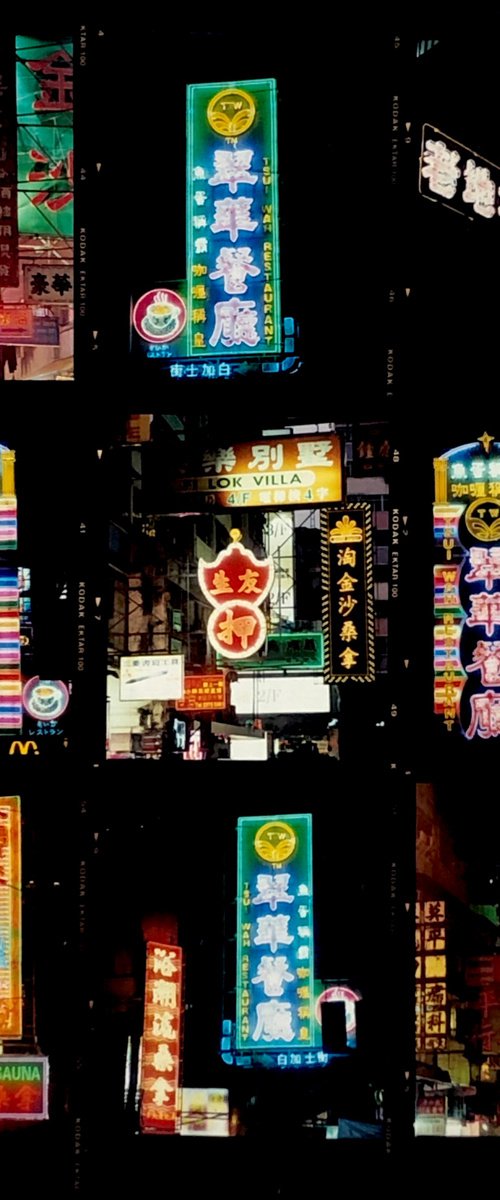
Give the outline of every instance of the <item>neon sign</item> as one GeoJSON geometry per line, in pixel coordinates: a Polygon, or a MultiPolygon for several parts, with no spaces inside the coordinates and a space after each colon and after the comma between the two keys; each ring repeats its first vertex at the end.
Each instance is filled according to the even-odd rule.
{"type": "Polygon", "coordinates": [[[10,450],[6,447],[0,446],[0,550],[15,550],[17,546],[17,505],[14,474],[15,452],[10,450]]]}
{"type": "Polygon", "coordinates": [[[310,815],[289,815],[276,817],[241,817],[238,822],[237,968],[236,1048],[240,1050],[265,1051],[276,1049],[302,1050],[314,1047],[314,950],[312,852],[312,819],[310,815]]]}
{"type": "Polygon", "coordinates": [[[446,908],[444,900],[419,902],[416,907],[416,1050],[426,1052],[447,1049],[447,986],[446,979],[447,969],[446,946],[446,908]]]}
{"type": "Polygon", "coordinates": [[[265,507],[282,504],[315,506],[342,499],[342,478],[341,445],[339,435],[331,434],[327,437],[309,436],[262,440],[256,444],[252,443],[219,446],[204,452],[198,476],[179,476],[176,486],[179,491],[197,494],[221,506],[265,507]]]}
{"type": "Polygon", "coordinates": [[[17,569],[1,569],[0,570],[0,734],[8,734],[22,729],[22,701],[21,696],[19,586],[17,569]]]}
{"type": "Polygon", "coordinates": [[[180,1110],[179,1086],[182,1006],[182,950],[178,947],[148,942],[146,948],[146,969],[143,1043],[141,1073],[142,1102],[141,1107],[141,1128],[146,1131],[174,1133],[178,1130],[180,1110]]]}
{"type": "Polygon", "coordinates": [[[369,504],[361,502],[337,506],[321,513],[321,538],[322,619],[325,647],[324,679],[327,683],[352,681],[359,682],[372,682],[375,678],[375,640],[373,562],[371,508],[369,504]]]}
{"type": "Polygon", "coordinates": [[[48,1091],[49,1061],[47,1057],[22,1055],[18,1056],[5,1055],[0,1058],[0,1119],[32,1121],[46,1119],[48,1115],[48,1091]]]}
{"type": "Polygon", "coordinates": [[[500,444],[486,433],[478,441],[455,449],[435,460],[436,498],[434,509],[434,532],[440,560],[434,567],[434,665],[435,677],[434,712],[443,716],[446,728],[450,731],[458,720],[467,739],[479,738],[486,740],[500,735],[500,444]]]}
{"type": "Polygon", "coordinates": [[[191,289],[190,319],[188,336],[189,356],[198,357],[280,353],[281,349],[277,150],[276,83],[271,79],[230,84],[196,84],[188,86],[188,151],[187,232],[188,284],[191,289]]]}
{"type": "Polygon", "coordinates": [[[20,801],[18,797],[0,798],[0,1038],[12,1039],[22,1037],[21,912],[21,824],[20,801]]]}
{"type": "Polygon", "coordinates": [[[211,646],[226,659],[244,659],[255,655],[264,642],[267,630],[266,621],[260,607],[269,593],[273,581],[274,569],[272,559],[257,559],[252,552],[239,545],[242,533],[234,528],[231,532],[232,544],[220,553],[212,564],[200,558],[198,568],[199,584],[206,598],[214,608],[208,620],[207,635],[211,646]]]}
{"type": "Polygon", "coordinates": [[[500,215],[500,206],[497,202],[500,180],[500,167],[479,156],[475,152],[430,125],[423,125],[420,165],[419,190],[424,197],[436,202],[440,202],[469,219],[473,219],[477,216],[487,219],[500,215]]]}

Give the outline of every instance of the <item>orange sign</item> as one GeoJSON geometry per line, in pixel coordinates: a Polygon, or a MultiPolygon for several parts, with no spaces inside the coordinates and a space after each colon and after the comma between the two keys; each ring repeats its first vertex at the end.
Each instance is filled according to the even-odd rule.
{"type": "Polygon", "coordinates": [[[0,798],[0,1038],[13,1039],[22,1037],[22,987],[21,964],[21,821],[19,797],[0,798]]]}
{"type": "Polygon", "coordinates": [[[341,445],[339,437],[332,433],[309,436],[263,439],[259,442],[221,447],[203,454],[202,473],[196,477],[179,479],[177,486],[182,492],[208,494],[214,503],[222,506],[263,507],[281,505],[325,505],[342,499],[342,478],[341,445]]]}
{"type": "Polygon", "coordinates": [[[182,1004],[182,950],[178,947],[149,942],[146,946],[146,965],[144,1025],[141,1074],[141,1129],[151,1132],[176,1133],[179,1127],[180,1111],[179,1084],[182,1004]]]}
{"type": "Polygon", "coordinates": [[[212,674],[210,675],[198,675],[185,677],[184,688],[184,698],[176,703],[177,710],[200,711],[226,709],[226,682],[224,674],[212,674]]]}

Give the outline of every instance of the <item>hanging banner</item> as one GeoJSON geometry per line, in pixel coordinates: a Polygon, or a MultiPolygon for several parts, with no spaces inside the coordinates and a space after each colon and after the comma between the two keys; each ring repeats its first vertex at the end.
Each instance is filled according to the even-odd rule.
{"type": "MultiPolygon", "coordinates": [[[[21,892],[22,886],[21,863],[21,817],[19,797],[0,798],[0,1038],[11,1040],[22,1037],[22,984],[21,961],[22,936],[21,927],[21,892]]],[[[0,1057],[0,1062],[6,1061],[0,1057]]]]}
{"type": "Polygon", "coordinates": [[[73,237],[74,212],[73,131],[73,46],[71,41],[56,43],[42,42],[32,37],[16,37],[19,207],[19,229],[21,233],[53,237],[73,237]]]}
{"type": "Polygon", "coordinates": [[[219,506],[266,507],[285,504],[314,506],[342,499],[342,471],[340,438],[333,433],[325,437],[319,435],[276,439],[266,439],[257,444],[252,443],[221,447],[205,452],[202,463],[202,473],[194,477],[179,477],[176,486],[179,491],[199,494],[219,506]]]}
{"type": "Polygon", "coordinates": [[[434,461],[435,476],[434,534],[438,561],[434,568],[434,712],[443,717],[445,728],[450,731],[459,724],[468,740],[494,738],[500,735],[500,444],[486,433],[477,441],[451,450],[434,461]]]}
{"type": "Polygon", "coordinates": [[[201,590],[214,609],[208,620],[207,635],[210,645],[227,659],[233,660],[248,658],[257,653],[265,639],[267,630],[266,621],[260,607],[270,591],[274,575],[272,558],[257,559],[252,552],[239,544],[241,532],[234,528],[230,533],[233,543],[219,554],[212,564],[200,558],[198,565],[198,578],[201,590]]]}
{"type": "Polygon", "coordinates": [[[346,504],[321,512],[321,538],[322,617],[325,653],[324,677],[326,682],[373,682],[375,678],[375,646],[373,574],[372,521],[370,504],[361,502],[346,504]]]}
{"type": "Polygon", "coordinates": [[[477,217],[489,219],[500,215],[500,206],[498,199],[500,192],[500,168],[434,127],[424,124],[422,132],[422,141],[420,162],[419,189],[422,195],[433,202],[443,204],[471,220],[477,217]]]}
{"type": "Polygon", "coordinates": [[[18,253],[17,174],[16,127],[15,58],[14,40],[6,33],[2,32],[0,47],[0,287],[17,287],[19,280],[18,253]]]}
{"type": "Polygon", "coordinates": [[[312,817],[308,814],[273,817],[241,817],[238,821],[237,966],[236,1048],[241,1050],[304,1049],[314,1045],[314,944],[312,856],[312,817]]]}
{"type": "Polygon", "coordinates": [[[31,1121],[48,1119],[48,1093],[49,1061],[47,1057],[24,1055],[20,1056],[4,1055],[0,1057],[0,1120],[31,1121]]]}
{"type": "Polygon", "coordinates": [[[188,352],[190,357],[222,356],[230,360],[233,355],[274,354],[281,352],[277,135],[277,97],[275,80],[269,79],[223,84],[196,84],[188,86],[187,109],[188,132],[187,243],[188,283],[191,289],[188,352]]]}
{"type": "Polygon", "coordinates": [[[181,1105],[179,1091],[182,1004],[182,950],[178,947],[149,942],[146,946],[146,967],[143,1040],[141,1074],[141,1127],[144,1132],[169,1133],[178,1132],[181,1105]]]}

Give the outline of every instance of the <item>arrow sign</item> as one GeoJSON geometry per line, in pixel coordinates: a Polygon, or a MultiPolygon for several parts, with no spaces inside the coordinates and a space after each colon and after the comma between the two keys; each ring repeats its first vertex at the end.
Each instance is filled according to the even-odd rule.
{"type": "Polygon", "coordinates": [[[409,288],[405,288],[405,293],[407,297],[409,296],[411,289],[409,288]]]}

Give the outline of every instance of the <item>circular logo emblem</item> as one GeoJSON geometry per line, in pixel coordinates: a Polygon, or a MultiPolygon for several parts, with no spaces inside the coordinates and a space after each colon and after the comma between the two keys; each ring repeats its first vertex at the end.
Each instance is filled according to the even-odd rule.
{"type": "Polygon", "coordinates": [[[255,104],[253,98],[246,91],[236,88],[227,88],[217,93],[210,101],[207,110],[207,119],[212,129],[218,134],[225,137],[239,137],[251,128],[255,117],[255,104]]]}
{"type": "Polygon", "coordinates": [[[495,542],[500,540],[500,502],[486,497],[479,497],[468,506],[465,516],[465,522],[469,533],[476,539],[482,542],[495,542]]]}
{"type": "Polygon", "coordinates": [[[183,298],[177,293],[167,288],[149,291],[142,296],[135,305],[132,318],[134,327],[141,338],[151,343],[162,344],[175,340],[182,332],[185,326],[187,317],[186,307],[183,298]]]}
{"type": "Polygon", "coordinates": [[[23,690],[23,706],[29,715],[38,720],[57,720],[66,711],[69,701],[69,694],[68,689],[62,681],[56,681],[42,680],[38,677],[33,677],[26,684],[23,690]]]}
{"type": "Polygon", "coordinates": [[[346,1015],[346,1031],[349,1036],[356,1033],[356,1003],[360,999],[360,995],[351,988],[341,985],[337,985],[327,989],[318,997],[315,1007],[315,1014],[316,1020],[321,1026],[321,1007],[323,1003],[330,1002],[344,1002],[346,1015]]]}
{"type": "Polygon", "coordinates": [[[296,850],[297,840],[294,830],[285,822],[277,820],[268,822],[259,828],[255,836],[254,843],[256,852],[261,859],[272,864],[282,863],[288,860],[296,850]]]}

